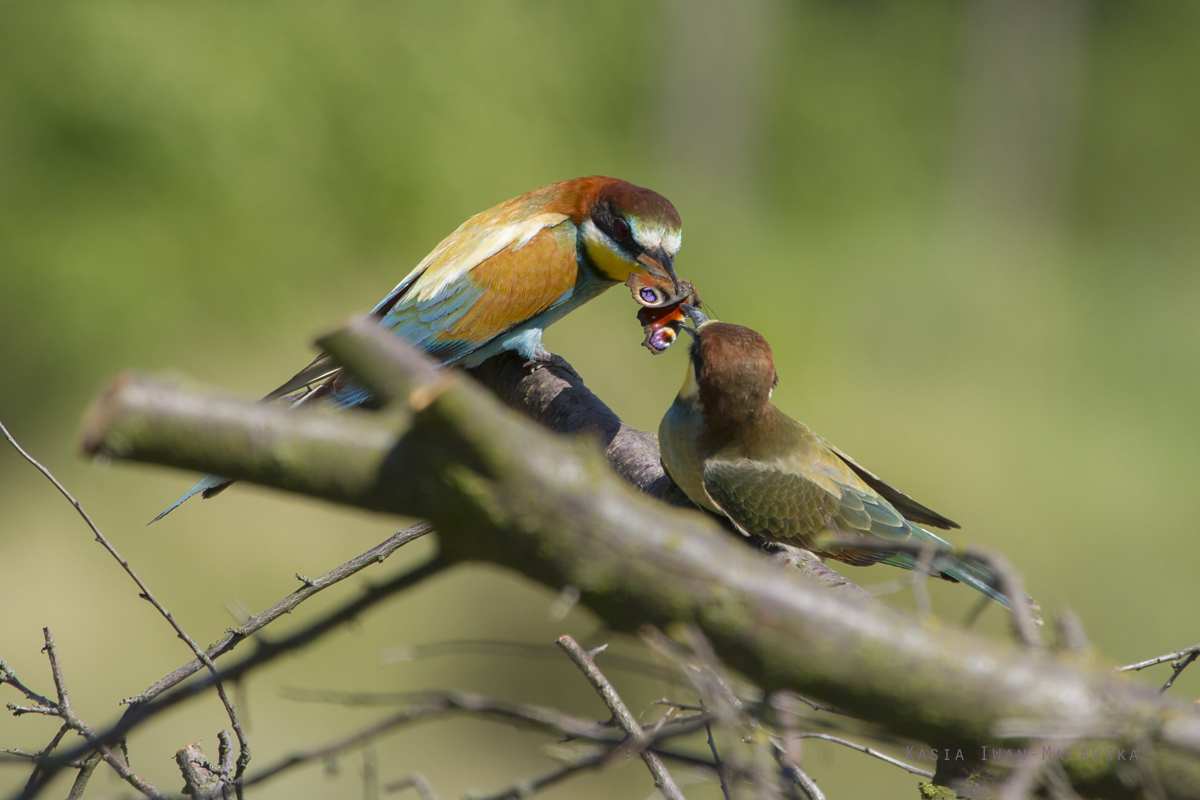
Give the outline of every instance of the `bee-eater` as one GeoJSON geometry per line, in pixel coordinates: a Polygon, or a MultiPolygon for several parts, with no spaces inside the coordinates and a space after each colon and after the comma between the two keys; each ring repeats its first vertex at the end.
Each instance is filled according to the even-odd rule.
{"type": "MultiPolygon", "coordinates": [[[[681,220],[674,206],[660,194],[621,180],[595,176],[557,182],[504,202],[468,219],[431,251],[373,310],[369,316],[444,365],[472,367],[503,351],[512,349],[533,363],[548,357],[540,342],[544,328],[617,283],[627,282],[642,306],[655,306],[671,300],[682,291],[672,263],[681,245],[681,220]]],[[[369,401],[369,391],[344,376],[328,354],[323,354],[264,399],[347,408],[369,401]]],[[[209,475],[153,521],[161,518],[198,492],[209,498],[230,484],[229,480],[209,475]]]]}
{"type": "MultiPolygon", "coordinates": [[[[683,387],[660,423],[659,433],[662,461],[669,475],[696,505],[730,519],[741,533],[790,544],[855,565],[885,563],[909,569],[918,567],[917,555],[853,549],[856,543],[886,545],[893,542],[948,547],[948,543],[914,523],[948,529],[960,526],[883,482],[801,423],[784,414],[770,402],[778,381],[771,349],[763,337],[749,328],[707,319],[695,309],[685,308],[696,327],[683,329],[694,335],[683,387]]],[[[938,553],[929,563],[930,574],[966,584],[1008,607],[1008,599],[998,590],[999,578],[984,564],[949,553],[938,553]]]]}

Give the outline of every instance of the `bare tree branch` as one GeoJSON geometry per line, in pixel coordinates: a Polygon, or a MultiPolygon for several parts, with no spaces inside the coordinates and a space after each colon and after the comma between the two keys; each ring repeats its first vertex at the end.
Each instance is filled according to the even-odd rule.
{"type": "MultiPolygon", "coordinates": [[[[621,699],[615,689],[594,663],[592,654],[582,649],[570,635],[560,637],[557,642],[590,682],[612,714],[614,720],[629,736],[635,745],[646,745],[649,741],[649,737],[621,699]]],[[[655,785],[668,800],[683,800],[683,796],[670,774],[658,756],[644,749],[639,753],[654,779],[655,785]]]]}
{"type": "Polygon", "coordinates": [[[35,762],[35,768],[21,794],[33,796],[64,766],[77,766],[80,771],[70,793],[74,796],[81,794],[95,765],[93,753],[97,754],[124,780],[144,795],[155,800],[169,800],[169,796],[159,791],[156,787],[133,772],[125,761],[105,743],[95,741],[95,731],[75,714],[71,703],[55,641],[49,628],[43,628],[45,646],[43,651],[47,654],[58,700],[51,700],[30,690],[21,683],[7,666],[2,664],[4,682],[19,688],[30,699],[39,705],[27,708],[7,704],[14,713],[30,712],[59,717],[63,720],[63,728],[73,731],[88,740],[88,744],[78,748],[70,754],[59,757],[49,756],[49,751],[62,739],[60,734],[45,751],[35,754],[19,753],[35,762]]]}
{"type": "Polygon", "coordinates": [[[385,793],[391,793],[398,792],[411,787],[418,795],[421,800],[438,800],[437,796],[428,782],[421,773],[415,773],[407,778],[385,785],[384,790],[385,793]]]}
{"type": "Polygon", "coordinates": [[[826,800],[825,796],[813,779],[788,757],[786,752],[780,744],[773,740],[771,743],[773,755],[786,779],[801,789],[809,800],[826,800]]]}
{"type": "Polygon", "coordinates": [[[30,800],[41,792],[63,764],[83,757],[97,748],[102,754],[136,727],[184,701],[198,696],[219,681],[235,681],[252,670],[308,644],[356,617],[369,608],[443,570],[446,563],[436,557],[378,586],[368,587],[358,598],[327,613],[302,629],[279,641],[261,643],[256,651],[214,675],[210,674],[174,689],[147,703],[130,707],[119,721],[104,731],[97,733],[89,728],[85,733],[88,743],[64,754],[61,758],[47,763],[38,781],[16,796],[22,800],[30,800]]]}
{"type": "Polygon", "coordinates": [[[1200,644],[1198,644],[1146,660],[1117,668],[1118,672],[1129,671],[1139,671],[1149,667],[1168,662],[1176,662],[1195,654],[1200,653],[1200,644]]]}
{"type": "Polygon", "coordinates": [[[175,759],[182,773],[185,785],[184,792],[197,800],[214,796],[222,790],[223,778],[221,767],[211,764],[205,756],[198,742],[190,744],[176,752],[175,759]]]}
{"type": "MultiPolygon", "coordinates": [[[[907,739],[971,746],[992,741],[998,729],[1014,720],[1035,722],[1033,729],[1069,724],[1116,743],[1153,742],[1153,765],[1169,797],[1195,797],[1200,790],[1200,712],[1092,664],[943,627],[928,627],[869,603],[853,603],[771,566],[705,517],[661,504],[631,491],[587,443],[555,437],[496,406],[493,397],[470,381],[441,375],[402,342],[373,325],[359,325],[324,341],[326,348],[374,391],[371,373],[392,372],[376,393],[389,404],[380,417],[287,412],[126,377],[115,383],[89,419],[83,440],[91,452],[221,474],[360,507],[429,519],[440,532],[439,544],[447,561],[484,560],[515,569],[559,593],[567,585],[578,587],[582,601],[618,631],[682,620],[699,626],[721,659],[769,691],[786,688],[847,711],[907,739]]],[[[1122,796],[1129,792],[1115,762],[1066,766],[1074,785],[1096,796],[1122,796]]]]}
{"type": "Polygon", "coordinates": [[[933,773],[920,769],[872,748],[841,738],[822,733],[808,732],[793,732],[791,735],[799,739],[817,739],[832,742],[855,750],[881,760],[917,775],[928,778],[934,777],[933,773]]]}
{"type": "Polygon", "coordinates": [[[484,796],[468,795],[466,800],[523,800],[544,789],[581,772],[597,768],[603,765],[610,756],[610,752],[606,751],[584,757],[536,778],[520,782],[509,788],[498,793],[484,796]]]}
{"type": "MultiPolygon", "coordinates": [[[[28,786],[35,782],[40,772],[40,765],[57,747],[65,736],[71,729],[69,725],[65,724],[61,726],[52,739],[43,750],[37,753],[29,754],[30,758],[35,762],[35,767],[27,781],[26,786],[28,786]]],[[[7,673],[8,669],[7,666],[0,662],[0,668],[3,668],[7,673]]],[[[19,751],[3,751],[8,752],[16,753],[19,751]]],[[[86,784],[87,778],[84,778],[84,783],[86,784]]]]}
{"type": "MultiPolygon", "coordinates": [[[[217,669],[211,660],[154,595],[146,584],[103,534],[82,506],[51,472],[20,446],[1,421],[0,430],[7,441],[59,491],[71,504],[92,532],[96,540],[117,562],[138,587],[140,596],[152,605],[174,630],[178,638],[185,642],[197,657],[213,674],[217,669]]],[[[215,688],[239,740],[240,752],[237,764],[237,779],[241,778],[251,758],[251,749],[233,704],[226,693],[224,686],[218,683],[215,688]]],[[[65,713],[71,713],[68,707],[65,713]]],[[[239,789],[238,796],[240,800],[241,794],[239,789]]]]}
{"type": "Polygon", "coordinates": [[[624,737],[610,727],[549,708],[535,705],[507,703],[471,693],[446,691],[440,692],[417,692],[382,695],[321,690],[311,691],[286,689],[281,693],[283,697],[304,701],[335,703],[348,706],[390,704],[400,701],[409,703],[409,708],[393,718],[408,720],[444,715],[456,711],[518,724],[524,723],[566,737],[610,744],[620,743],[624,737]]]}
{"type": "Polygon", "coordinates": [[[1200,657],[1200,643],[1187,648],[1182,649],[1150,659],[1117,668],[1117,672],[1132,671],[1139,671],[1149,667],[1168,662],[1172,662],[1174,666],[1172,673],[1159,691],[1164,693],[1168,690],[1183,671],[1200,657]]]}
{"type": "MultiPolygon", "coordinates": [[[[414,661],[447,656],[478,655],[488,655],[561,660],[561,649],[555,645],[503,640],[468,639],[439,641],[413,645],[401,645],[385,649],[381,654],[382,661],[388,664],[405,661],[414,661]]],[[[665,681],[676,681],[678,677],[674,671],[664,669],[649,662],[618,655],[606,655],[605,664],[609,672],[618,671],[631,673],[665,681]]]]}
{"type": "MultiPolygon", "coordinates": [[[[614,748],[627,741],[628,735],[607,725],[573,716],[551,708],[526,704],[509,703],[471,693],[447,691],[388,694],[359,693],[322,690],[309,691],[292,689],[283,691],[283,697],[307,701],[327,702],[349,705],[374,705],[407,702],[404,708],[344,737],[286,757],[246,780],[247,787],[264,782],[294,768],[358,747],[408,724],[435,719],[456,713],[465,713],[474,717],[531,727],[575,740],[586,741],[614,748]]],[[[704,727],[708,715],[695,714],[645,732],[639,741],[648,749],[659,752],[658,743],[672,738],[689,735],[704,727]]],[[[670,753],[670,757],[689,758],[685,755],[670,753]]]]}
{"type": "MultiPolygon", "coordinates": [[[[252,616],[242,625],[229,631],[206,649],[205,654],[212,661],[233,650],[237,645],[280,617],[290,613],[303,602],[319,592],[355,574],[372,564],[381,563],[402,546],[432,531],[432,526],[427,523],[418,523],[395,534],[385,541],[316,579],[307,581],[303,587],[293,592],[264,611],[252,616]]],[[[122,702],[135,705],[151,700],[202,669],[204,665],[197,659],[175,670],[138,695],[122,702]]]]}
{"type": "Polygon", "coordinates": [[[1171,675],[1160,689],[1161,692],[1166,692],[1173,684],[1182,672],[1190,665],[1195,662],[1200,655],[1200,651],[1194,651],[1178,663],[1175,667],[1171,675]]]}
{"type": "Polygon", "coordinates": [[[100,753],[94,753],[85,760],[81,765],[67,797],[67,800],[81,800],[84,791],[91,777],[101,760],[100,753]]]}

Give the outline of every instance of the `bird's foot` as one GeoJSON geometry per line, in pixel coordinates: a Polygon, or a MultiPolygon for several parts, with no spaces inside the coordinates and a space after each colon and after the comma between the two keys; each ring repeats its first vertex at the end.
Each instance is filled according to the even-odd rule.
{"type": "Polygon", "coordinates": [[[540,347],[534,357],[524,362],[523,367],[532,371],[548,368],[555,368],[567,374],[582,383],[583,379],[565,359],[540,347]]]}

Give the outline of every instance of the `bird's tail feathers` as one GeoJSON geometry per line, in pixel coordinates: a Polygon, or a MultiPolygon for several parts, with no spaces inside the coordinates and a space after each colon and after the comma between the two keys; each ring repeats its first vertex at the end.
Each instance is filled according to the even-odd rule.
{"type": "Polygon", "coordinates": [[[183,503],[197,494],[201,494],[206,498],[212,497],[227,488],[233,481],[216,475],[208,475],[193,487],[168,508],[155,517],[148,525],[152,525],[170,513],[183,503]]]}
{"type": "MultiPolygon", "coordinates": [[[[960,554],[941,552],[933,556],[928,565],[930,574],[963,583],[980,592],[1006,608],[1012,607],[1009,599],[1000,591],[1001,581],[1000,576],[988,565],[979,559],[960,554]]],[[[911,570],[918,568],[919,557],[910,553],[897,553],[883,560],[884,563],[911,570]]],[[[950,546],[943,539],[914,526],[915,531],[926,535],[919,537],[921,541],[934,545],[950,546]]]]}
{"type": "Polygon", "coordinates": [[[939,563],[935,558],[934,567],[943,575],[958,581],[977,590],[1006,608],[1011,608],[1011,604],[1008,598],[998,588],[1001,584],[999,576],[988,566],[974,559],[955,556],[953,562],[946,564],[939,563]]]}

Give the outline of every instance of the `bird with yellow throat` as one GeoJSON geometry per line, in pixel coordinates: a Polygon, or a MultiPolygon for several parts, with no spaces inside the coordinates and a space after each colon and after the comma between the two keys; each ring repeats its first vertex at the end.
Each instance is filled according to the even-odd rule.
{"type": "Polygon", "coordinates": [[[748,328],[708,319],[690,306],[683,306],[696,328],[681,328],[694,336],[683,387],[660,423],[659,434],[662,462],[671,478],[697,506],[729,519],[743,535],[789,544],[857,566],[884,563],[908,569],[917,569],[923,548],[931,551],[927,563],[929,574],[968,585],[1006,607],[1010,602],[1000,590],[1000,578],[986,563],[953,552],[946,541],[922,527],[957,528],[956,524],[884,482],[801,423],[784,414],[770,402],[778,379],[770,346],[760,334],[748,328]],[[918,548],[916,552],[887,550],[898,545],[918,548]]]}
{"type": "MultiPolygon", "coordinates": [[[[472,367],[503,351],[514,351],[533,363],[548,358],[541,344],[543,329],[614,285],[627,282],[641,306],[661,307],[692,291],[689,283],[678,281],[673,264],[681,245],[681,220],[674,206],[662,195],[622,180],[596,176],[557,182],[504,202],[468,219],[447,237],[374,308],[369,317],[445,366],[472,367]]],[[[328,355],[323,354],[264,399],[347,408],[370,401],[369,391],[344,375],[328,355]]],[[[196,493],[210,498],[231,482],[218,476],[208,476],[153,521],[160,519],[196,493]]]]}

